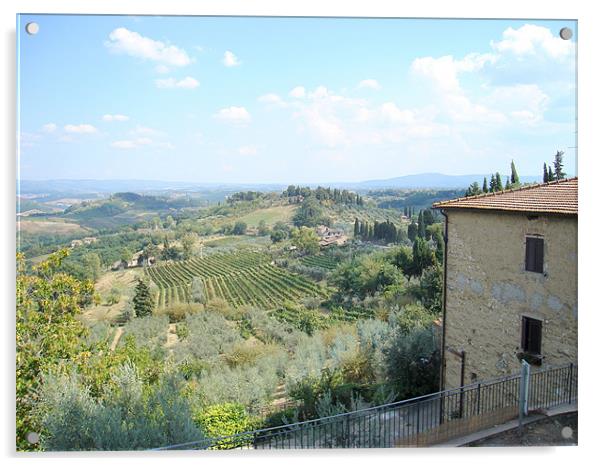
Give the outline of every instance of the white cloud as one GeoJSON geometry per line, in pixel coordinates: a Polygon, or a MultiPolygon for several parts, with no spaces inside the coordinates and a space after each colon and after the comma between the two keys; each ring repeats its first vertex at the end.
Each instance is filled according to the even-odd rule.
{"type": "Polygon", "coordinates": [[[155,67],[155,71],[160,74],[165,74],[169,72],[170,72],[170,68],[168,66],[161,64],[160,64],[155,67]]]}
{"type": "Polygon", "coordinates": [[[125,115],[119,114],[104,114],[102,118],[103,121],[111,122],[114,121],[128,121],[129,117],[125,115]]]}
{"type": "Polygon", "coordinates": [[[144,59],[155,61],[165,65],[174,66],[185,66],[190,64],[191,60],[185,51],[173,45],[171,45],[145,37],[135,32],[122,27],[114,30],[109,34],[109,40],[105,42],[105,46],[110,50],[116,53],[120,53],[144,59]]]}
{"type": "Polygon", "coordinates": [[[42,126],[42,131],[46,133],[52,133],[56,131],[57,127],[57,125],[53,123],[47,123],[42,126]]]}
{"type": "Polygon", "coordinates": [[[246,108],[242,107],[231,106],[231,107],[220,109],[215,115],[214,113],[214,118],[224,121],[235,123],[246,123],[250,121],[251,117],[249,113],[246,108]]]}
{"type": "Polygon", "coordinates": [[[138,135],[147,137],[150,136],[158,136],[163,134],[163,133],[159,131],[152,128],[146,127],[141,125],[137,125],[130,133],[133,135],[138,135]]]}
{"type": "Polygon", "coordinates": [[[302,86],[298,86],[294,88],[289,92],[289,96],[296,98],[304,98],[306,94],[306,89],[302,86]]]}
{"type": "Polygon", "coordinates": [[[499,52],[510,52],[516,55],[521,56],[527,55],[532,56],[543,52],[548,56],[555,59],[561,59],[569,56],[573,54],[575,45],[573,41],[560,39],[560,37],[554,36],[549,28],[530,24],[526,24],[517,29],[510,27],[503,32],[503,39],[498,42],[492,40],[490,44],[493,49],[499,52]]]}
{"type": "Polygon", "coordinates": [[[379,83],[376,79],[367,79],[360,81],[357,87],[360,88],[366,88],[370,89],[379,90],[381,87],[379,83]]]}
{"type": "Polygon", "coordinates": [[[149,138],[139,138],[131,140],[123,140],[115,141],[111,143],[111,147],[119,149],[134,149],[152,144],[154,142],[149,138]]]}
{"type": "Polygon", "coordinates": [[[64,126],[64,130],[68,133],[87,134],[93,133],[97,132],[97,129],[93,126],[89,124],[81,124],[77,125],[69,124],[64,126]]]}
{"type": "Polygon", "coordinates": [[[227,67],[233,67],[238,66],[242,63],[241,62],[232,51],[226,51],[223,56],[222,63],[227,67]]]}
{"type": "Polygon", "coordinates": [[[394,102],[388,102],[383,104],[380,108],[381,113],[385,118],[391,122],[395,123],[399,123],[410,124],[414,122],[414,115],[412,111],[408,110],[401,110],[394,102]]]}
{"type": "Polygon", "coordinates": [[[193,89],[199,86],[200,84],[197,80],[189,76],[178,81],[174,78],[159,79],[155,81],[156,87],[161,88],[174,88],[193,89]]]}
{"type": "Polygon", "coordinates": [[[243,146],[238,149],[238,153],[242,156],[249,156],[256,155],[257,153],[257,148],[254,146],[243,146]]]}
{"type": "Polygon", "coordinates": [[[259,96],[257,100],[261,103],[269,105],[272,105],[281,107],[286,106],[286,104],[279,95],[273,93],[269,93],[261,96],[259,96]]]}
{"type": "Polygon", "coordinates": [[[511,86],[500,86],[494,89],[492,93],[486,98],[487,103],[504,113],[512,120],[520,124],[529,125],[533,125],[540,122],[544,119],[544,114],[548,107],[551,98],[539,88],[539,86],[533,84],[529,85],[520,84],[511,86]]]}
{"type": "Polygon", "coordinates": [[[458,74],[464,72],[472,72],[480,70],[487,64],[496,63],[497,57],[492,54],[482,54],[472,53],[467,55],[462,60],[456,60],[450,55],[435,58],[430,56],[418,58],[413,61],[411,66],[411,70],[415,75],[426,78],[432,82],[443,91],[460,91],[460,86],[458,78],[458,74]]]}

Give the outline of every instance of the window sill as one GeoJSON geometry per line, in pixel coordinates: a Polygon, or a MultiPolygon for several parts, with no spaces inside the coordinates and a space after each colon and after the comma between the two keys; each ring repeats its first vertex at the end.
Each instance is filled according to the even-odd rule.
{"type": "Polygon", "coordinates": [[[519,361],[525,360],[528,364],[532,365],[539,366],[542,364],[543,360],[543,356],[539,354],[535,354],[526,352],[521,352],[516,354],[519,361]]]}

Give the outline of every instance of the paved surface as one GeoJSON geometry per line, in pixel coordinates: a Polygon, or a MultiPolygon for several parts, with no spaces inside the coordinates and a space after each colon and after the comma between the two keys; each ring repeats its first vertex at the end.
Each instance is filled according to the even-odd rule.
{"type": "MultiPolygon", "coordinates": [[[[518,428],[518,419],[513,421],[480,431],[470,435],[437,445],[435,447],[451,447],[470,446],[475,443],[493,436],[498,436],[503,433],[518,428]]],[[[524,421],[524,425],[527,426],[532,423],[548,419],[557,416],[572,413],[577,413],[577,404],[568,404],[558,407],[552,408],[540,414],[533,414],[527,417],[524,421]]],[[[573,444],[576,444],[576,429],[575,432],[575,439],[573,444]]],[[[556,443],[553,445],[558,445],[561,443],[556,443]]],[[[516,446],[519,444],[515,444],[510,446],[516,446]]],[[[552,445],[550,442],[546,445],[552,445]]]]}

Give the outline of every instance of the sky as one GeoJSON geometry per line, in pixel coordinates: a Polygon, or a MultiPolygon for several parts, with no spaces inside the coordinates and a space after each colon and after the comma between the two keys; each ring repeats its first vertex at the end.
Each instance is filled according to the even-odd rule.
{"type": "Polygon", "coordinates": [[[138,179],[208,183],[283,183],[355,182],[429,172],[449,174],[507,173],[512,159],[521,175],[540,175],[544,162],[551,162],[557,150],[565,151],[565,170],[576,175],[576,78],[575,74],[577,25],[575,21],[202,17],[20,15],[18,21],[18,175],[22,179],[138,179]],[[40,26],[37,35],[27,35],[24,24],[34,21],[40,26]],[[559,38],[559,29],[570,26],[574,34],[570,41],[559,38]]]}

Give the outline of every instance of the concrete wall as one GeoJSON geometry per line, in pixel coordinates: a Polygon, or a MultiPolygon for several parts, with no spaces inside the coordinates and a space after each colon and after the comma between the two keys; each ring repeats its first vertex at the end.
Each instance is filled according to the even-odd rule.
{"type": "MultiPolygon", "coordinates": [[[[448,209],[447,282],[446,347],[456,351],[465,350],[465,384],[518,372],[521,364],[516,354],[521,352],[521,329],[522,315],[543,320],[542,337],[543,366],[577,362],[577,216],[540,216],[530,220],[526,214],[448,209]],[[530,233],[544,236],[544,274],[525,271],[525,239],[530,233]]],[[[445,389],[460,386],[461,359],[446,349],[445,354],[444,385],[445,389]]]]}

